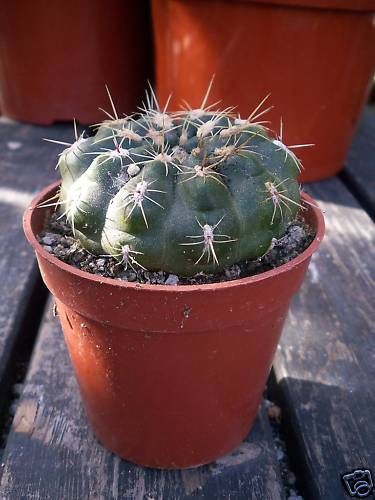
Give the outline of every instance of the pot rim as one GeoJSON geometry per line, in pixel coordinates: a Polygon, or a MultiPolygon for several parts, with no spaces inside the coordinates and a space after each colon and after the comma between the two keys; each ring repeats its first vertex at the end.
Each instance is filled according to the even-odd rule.
{"type": "Polygon", "coordinates": [[[356,3],[352,2],[349,6],[350,1],[346,0],[249,0],[242,0],[246,3],[253,3],[267,6],[271,6],[273,5],[281,8],[285,7],[287,8],[306,9],[329,10],[349,12],[359,13],[361,12],[370,13],[375,11],[375,7],[374,0],[356,0],[356,3]]]}
{"type": "Polygon", "coordinates": [[[56,257],[45,250],[38,240],[32,228],[32,217],[39,204],[45,199],[49,198],[53,191],[60,185],[61,181],[56,181],[46,187],[35,196],[29,205],[25,210],[23,217],[23,226],[26,237],[33,249],[37,253],[51,264],[60,268],[64,271],[77,277],[98,283],[105,284],[121,288],[125,288],[160,291],[167,293],[200,291],[200,292],[231,288],[235,286],[246,285],[262,281],[273,277],[279,274],[285,273],[310,258],[320,245],[325,233],[325,224],[323,215],[321,210],[316,204],[314,199],[305,193],[301,192],[302,200],[309,202],[308,209],[312,213],[316,229],[316,233],[312,242],[304,251],[290,261],[275,268],[256,275],[223,282],[192,285],[178,285],[168,286],[161,284],[143,284],[136,282],[129,282],[101,276],[83,271],[60,260],[56,257]]]}

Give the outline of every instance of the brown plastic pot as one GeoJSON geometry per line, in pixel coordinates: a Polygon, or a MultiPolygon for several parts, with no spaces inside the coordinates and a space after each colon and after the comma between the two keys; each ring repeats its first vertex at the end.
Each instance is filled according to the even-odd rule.
{"type": "Polygon", "coordinates": [[[141,102],[147,79],[152,77],[152,54],[151,33],[148,2],[128,2],[120,0],[69,0],[59,1],[37,0],[30,1],[13,0],[8,2],[2,2],[0,20],[0,107],[4,115],[17,120],[40,124],[47,124],[57,121],[76,119],[84,124],[91,124],[103,120],[104,115],[97,107],[111,110],[105,88],[105,83],[109,87],[119,112],[132,113],[141,102]]]}
{"type": "Polygon", "coordinates": [[[212,75],[216,74],[210,103],[223,98],[223,106],[237,105],[241,115],[247,116],[267,94],[272,93],[268,102],[276,107],[262,119],[271,120],[271,129],[280,132],[280,117],[287,117],[284,127],[284,142],[290,145],[312,143],[316,146],[296,150],[305,167],[300,179],[304,181],[319,180],[333,175],[342,169],[361,109],[368,94],[375,67],[375,29],[374,24],[375,0],[234,0],[152,0],[153,20],[156,49],[156,77],[158,93],[161,102],[165,102],[169,93],[173,92],[171,108],[178,108],[183,97],[194,107],[199,107],[212,75]]]}
{"type": "Polygon", "coordinates": [[[48,209],[35,207],[53,195],[57,187],[56,183],[43,190],[34,200],[24,214],[24,229],[28,240],[35,250],[43,280],[55,298],[62,327],[89,420],[99,440],[108,448],[122,457],[138,464],[159,468],[186,468],[211,462],[239,445],[248,433],[255,418],[291,298],[301,285],[311,256],[319,246],[324,234],[324,221],[320,210],[310,206],[305,218],[316,231],[315,239],[304,252],[287,264],[253,277],[217,284],[178,286],[146,285],[124,282],[86,273],[62,262],[42,248],[35,236],[42,230],[48,209]]]}

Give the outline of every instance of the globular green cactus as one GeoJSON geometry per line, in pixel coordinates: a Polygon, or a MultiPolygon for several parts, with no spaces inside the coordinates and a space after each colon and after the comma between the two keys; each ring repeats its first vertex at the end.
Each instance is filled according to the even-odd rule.
{"type": "Polygon", "coordinates": [[[114,109],[114,116],[102,123],[94,136],[85,138],[81,136],[61,154],[58,164],[62,179],[58,203],[61,216],[65,216],[83,247],[96,255],[112,255],[125,266],[170,272],[182,276],[191,276],[199,272],[212,273],[241,260],[258,258],[267,252],[274,240],[283,236],[301,207],[297,177],[301,165],[292,151],[284,145],[281,138],[271,138],[262,122],[256,121],[263,113],[259,107],[246,119],[237,118],[232,109],[214,110],[206,104],[208,93],[199,109],[186,109],[180,112],[170,113],[160,108],[151,90],[146,107],[136,114],[120,119],[114,109]]]}

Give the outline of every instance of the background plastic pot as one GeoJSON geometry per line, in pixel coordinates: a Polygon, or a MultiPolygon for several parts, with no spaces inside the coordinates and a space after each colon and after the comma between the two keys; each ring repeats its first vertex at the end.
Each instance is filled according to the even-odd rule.
{"type": "Polygon", "coordinates": [[[118,0],[68,0],[60,1],[38,0],[29,1],[14,0],[2,3],[0,19],[0,107],[4,115],[17,120],[41,124],[48,124],[54,121],[76,119],[85,124],[91,124],[103,120],[104,115],[97,107],[111,110],[105,88],[105,83],[109,87],[119,112],[131,113],[140,105],[148,78],[152,77],[152,56],[151,33],[148,2],[134,2],[118,0]]]}
{"type": "Polygon", "coordinates": [[[289,144],[315,143],[315,147],[296,150],[305,167],[300,180],[311,181],[325,178],[337,173],[343,166],[348,148],[375,69],[375,29],[374,24],[375,4],[374,0],[362,0],[350,2],[346,0],[215,0],[153,0],[153,21],[156,46],[156,76],[158,93],[162,103],[172,91],[172,108],[178,108],[183,97],[194,107],[199,106],[212,75],[216,74],[210,103],[223,98],[223,106],[237,105],[241,114],[246,116],[270,92],[269,103],[276,107],[262,119],[271,120],[271,128],[279,133],[281,117],[285,117],[283,141],[289,144]]]}
{"type": "Polygon", "coordinates": [[[61,262],[42,248],[35,237],[42,229],[48,210],[35,207],[54,194],[57,187],[55,183],[43,191],[25,212],[24,227],[27,238],[35,250],[43,279],[55,298],[65,338],[89,419],[98,438],[107,447],[124,458],[142,465],[160,468],[185,468],[210,462],[239,445],[248,433],[256,414],[291,298],[300,287],[312,253],[317,250],[324,233],[324,221],[319,209],[309,207],[306,218],[317,231],[314,241],[302,254],[285,265],[257,276],[224,283],[194,286],[139,285],[89,274],[61,262]]]}

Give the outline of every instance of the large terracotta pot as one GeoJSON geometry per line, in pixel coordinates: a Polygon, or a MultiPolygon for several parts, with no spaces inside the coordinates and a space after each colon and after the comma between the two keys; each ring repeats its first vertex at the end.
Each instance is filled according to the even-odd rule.
{"type": "Polygon", "coordinates": [[[40,124],[47,124],[60,120],[71,120],[75,118],[83,124],[91,124],[103,120],[104,115],[97,107],[102,107],[112,112],[105,89],[107,83],[119,112],[132,113],[141,102],[147,79],[152,77],[152,52],[148,2],[134,2],[118,0],[66,0],[62,1],[36,0],[12,0],[2,2],[0,18],[0,107],[4,115],[17,120],[40,124]]]}
{"type": "Polygon", "coordinates": [[[182,468],[196,466],[212,461],[236,447],[247,435],[255,418],[291,298],[301,285],[312,253],[316,251],[323,237],[324,223],[320,210],[310,206],[305,218],[316,231],[316,237],[310,246],[291,262],[257,276],[217,284],[178,286],[146,285],[124,282],[86,273],[64,263],[45,251],[35,237],[42,230],[48,209],[35,207],[56,193],[57,184],[53,184],[36,197],[24,214],[24,228],[27,238],[35,250],[43,279],[55,298],[59,316],[88,417],[99,440],[107,447],[124,458],[142,465],[160,468],[182,468]]]}
{"type": "Polygon", "coordinates": [[[370,81],[375,69],[375,0],[233,0],[153,0],[153,19],[156,48],[156,72],[158,93],[162,103],[172,91],[172,108],[178,108],[182,97],[196,107],[200,105],[212,75],[216,74],[210,102],[223,99],[223,106],[238,105],[239,112],[245,116],[270,92],[269,103],[276,107],[262,119],[271,120],[271,128],[278,132],[280,127],[280,117],[287,117],[284,127],[284,142],[291,144],[315,143],[315,147],[296,150],[305,167],[300,180],[313,181],[334,175],[343,167],[348,147],[351,141],[358,117],[369,90],[370,81]]]}

